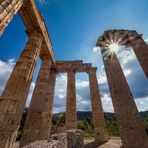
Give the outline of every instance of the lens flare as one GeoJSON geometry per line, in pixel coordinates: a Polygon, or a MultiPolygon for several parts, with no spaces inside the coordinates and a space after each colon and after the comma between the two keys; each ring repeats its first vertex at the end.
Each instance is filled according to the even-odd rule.
{"type": "Polygon", "coordinates": [[[118,49],[119,49],[119,45],[117,43],[113,43],[108,45],[109,50],[111,50],[111,54],[113,52],[117,53],[118,49]]]}
{"type": "Polygon", "coordinates": [[[105,45],[106,47],[105,46],[106,50],[104,53],[105,58],[106,57],[111,56],[112,57],[115,53],[116,55],[119,49],[119,45],[117,41],[116,43],[114,42],[110,42],[105,45]]]}

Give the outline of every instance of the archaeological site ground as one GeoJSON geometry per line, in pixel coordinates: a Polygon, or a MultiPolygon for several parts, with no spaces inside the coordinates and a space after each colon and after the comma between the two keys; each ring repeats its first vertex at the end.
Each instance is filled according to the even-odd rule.
{"type": "MultiPolygon", "coordinates": [[[[16,144],[16,140],[20,124],[25,107],[26,101],[29,91],[38,59],[41,58],[41,66],[37,78],[30,105],[20,141],[19,142],[19,147],[30,148],[32,147],[37,148],[45,147],[46,148],[80,148],[84,147],[84,139],[82,130],[77,129],[76,91],[75,77],[76,73],[87,73],[89,80],[92,114],[92,120],[95,134],[93,143],[88,140],[85,147],[97,147],[105,145],[109,148],[108,142],[111,141],[107,131],[101,98],[96,71],[101,67],[96,67],[91,63],[87,63],[83,62],[83,59],[66,61],[67,60],[56,60],[52,48],[52,37],[50,38],[46,25],[46,23],[38,9],[34,0],[0,0],[0,33],[2,37],[6,28],[13,19],[14,15],[18,12],[26,28],[26,33],[28,37],[28,40],[14,68],[0,97],[0,148],[14,148],[16,144]],[[64,131],[62,132],[51,134],[52,120],[55,89],[56,75],[59,73],[67,73],[67,82],[66,103],[65,122],[64,131]]],[[[96,39],[96,48],[101,51],[104,66],[115,114],[119,127],[121,142],[123,148],[148,148],[148,136],[141,121],[140,116],[131,91],[128,84],[117,56],[116,55],[116,50],[118,50],[118,46],[123,46],[132,48],[137,58],[146,77],[148,78],[148,46],[141,35],[135,30],[117,29],[104,31],[104,34],[96,39]]]]}

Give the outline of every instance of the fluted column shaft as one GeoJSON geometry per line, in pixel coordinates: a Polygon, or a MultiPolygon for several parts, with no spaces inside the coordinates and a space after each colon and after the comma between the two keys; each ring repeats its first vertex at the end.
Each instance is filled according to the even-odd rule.
{"type": "Polygon", "coordinates": [[[22,115],[26,101],[26,100],[30,86],[32,79],[38,56],[41,49],[42,40],[42,36],[36,33],[32,33],[29,37],[29,39],[19,59],[16,64],[3,92],[0,99],[0,147],[3,148],[8,148],[12,142],[12,138],[14,143],[16,135],[15,134],[17,131],[22,115]]]}
{"type": "Polygon", "coordinates": [[[23,4],[24,0],[1,0],[0,3],[0,35],[2,34],[4,30],[11,20],[15,14],[16,14],[23,4]]]}
{"type": "Polygon", "coordinates": [[[129,44],[130,44],[130,45],[133,49],[140,64],[147,78],[148,78],[148,46],[144,40],[143,41],[142,37],[141,37],[131,40],[129,44]]]}
{"type": "Polygon", "coordinates": [[[142,146],[143,148],[147,148],[148,147],[147,138],[144,128],[140,120],[140,117],[137,108],[130,90],[125,77],[122,70],[118,60],[115,54],[112,55],[108,57],[106,57],[102,50],[103,60],[107,77],[110,91],[111,96],[113,104],[116,117],[119,124],[120,129],[120,133],[123,146],[123,147],[128,148],[139,148],[142,146]]]}
{"type": "Polygon", "coordinates": [[[66,106],[66,121],[65,125],[66,123],[65,127],[66,125],[66,130],[75,129],[77,128],[77,119],[76,104],[76,95],[75,80],[75,72],[71,71],[69,72],[68,73],[67,87],[67,91],[66,106]]]}
{"type": "Polygon", "coordinates": [[[52,62],[48,55],[44,55],[43,57],[42,55],[42,62],[38,77],[37,79],[35,88],[33,94],[30,107],[29,110],[26,122],[25,121],[24,133],[21,140],[21,147],[26,145],[36,140],[48,140],[49,133],[49,129],[51,125],[52,111],[53,107],[53,100],[54,94],[55,80],[56,76],[54,70],[50,71],[51,67],[51,62],[52,62]]]}
{"type": "Polygon", "coordinates": [[[108,141],[108,137],[107,130],[105,125],[105,121],[103,109],[101,101],[101,97],[100,96],[98,83],[96,73],[96,68],[92,68],[92,69],[88,71],[89,76],[90,92],[91,99],[92,111],[93,122],[95,135],[96,142],[99,144],[103,143],[108,141]]]}
{"type": "MultiPolygon", "coordinates": [[[[49,81],[48,88],[48,92],[47,96],[49,100],[48,109],[49,112],[48,116],[48,120],[49,118],[48,122],[45,122],[49,125],[47,125],[48,129],[48,135],[50,135],[52,124],[52,117],[53,109],[54,101],[55,91],[56,77],[56,72],[53,68],[52,70],[51,68],[49,81]]],[[[45,130],[47,130],[46,128],[45,130]]]]}

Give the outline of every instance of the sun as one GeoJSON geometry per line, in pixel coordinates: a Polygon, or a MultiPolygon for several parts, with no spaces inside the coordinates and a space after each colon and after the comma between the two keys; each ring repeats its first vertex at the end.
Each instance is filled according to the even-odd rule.
{"type": "Polygon", "coordinates": [[[108,38],[107,37],[105,38],[101,38],[100,37],[98,46],[102,49],[103,55],[105,58],[110,57],[112,58],[114,55],[119,53],[120,49],[121,39],[117,38],[118,37],[114,37],[110,38],[112,37],[108,38]]]}
{"type": "Polygon", "coordinates": [[[117,52],[119,48],[119,47],[118,43],[112,43],[108,45],[109,51],[110,49],[112,54],[114,52],[117,53],[117,52]]]}
{"type": "Polygon", "coordinates": [[[107,57],[111,55],[112,56],[115,54],[117,54],[119,49],[119,45],[118,42],[110,42],[106,44],[105,45],[107,50],[104,52],[104,55],[107,57]]]}

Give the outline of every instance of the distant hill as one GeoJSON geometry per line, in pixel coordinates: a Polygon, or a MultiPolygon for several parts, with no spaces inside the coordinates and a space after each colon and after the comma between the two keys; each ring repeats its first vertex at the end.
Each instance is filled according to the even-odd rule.
{"type": "MultiPolygon", "coordinates": [[[[94,136],[93,129],[93,124],[91,119],[92,113],[91,111],[79,111],[77,112],[78,120],[78,128],[84,131],[85,135],[85,137],[92,137],[94,136]]],[[[106,112],[105,113],[105,117],[106,125],[108,132],[109,136],[119,137],[119,127],[117,122],[115,118],[114,119],[115,115],[114,113],[106,112]]],[[[65,114],[63,111],[62,113],[58,113],[53,115],[52,122],[55,127],[57,127],[64,124],[65,122],[65,114]]],[[[21,122],[18,133],[17,137],[17,141],[19,141],[22,135],[23,131],[23,129],[25,122],[28,110],[28,108],[25,108],[21,122]]],[[[140,112],[140,115],[144,124],[145,129],[148,135],[148,111],[143,111],[145,112],[140,112]]]]}
{"type": "Polygon", "coordinates": [[[144,112],[140,112],[140,116],[143,118],[144,118],[148,117],[148,111],[142,111],[144,112]]]}
{"type": "MultiPolygon", "coordinates": [[[[90,111],[78,111],[77,114],[78,120],[84,120],[84,119],[92,117],[92,112],[90,111]]],[[[110,118],[115,117],[115,114],[110,112],[105,112],[105,117],[110,118]]],[[[148,111],[142,111],[144,112],[140,112],[140,114],[141,118],[145,118],[148,117],[148,111]]],[[[58,114],[54,114],[54,116],[60,116],[64,113],[56,113],[58,114]]]]}

